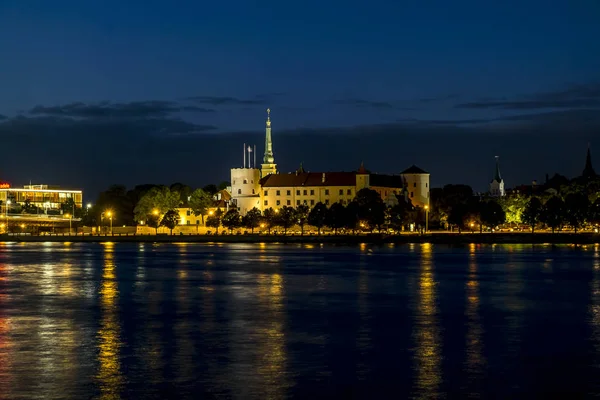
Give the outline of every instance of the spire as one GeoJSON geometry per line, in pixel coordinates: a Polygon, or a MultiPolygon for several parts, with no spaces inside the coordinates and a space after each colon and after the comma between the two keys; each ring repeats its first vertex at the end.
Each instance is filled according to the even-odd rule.
{"type": "Polygon", "coordinates": [[[361,162],[359,169],[357,171],[358,174],[368,174],[368,172],[364,166],[364,162],[361,162]]]}
{"type": "Polygon", "coordinates": [[[499,156],[495,156],[496,160],[496,168],[495,172],[494,181],[501,182],[502,180],[499,167],[499,156]]]}
{"type": "Polygon", "coordinates": [[[587,178],[596,176],[596,174],[593,168],[591,158],[591,154],[590,145],[588,142],[588,146],[586,160],[584,171],[583,170],[582,176],[587,178]]]}
{"type": "Polygon", "coordinates": [[[267,109],[266,133],[265,142],[265,151],[263,161],[266,164],[274,164],[274,158],[272,146],[271,130],[270,109],[267,109]]]}
{"type": "Polygon", "coordinates": [[[303,162],[301,162],[300,165],[299,170],[298,168],[297,173],[305,173],[305,171],[303,167],[303,162]]]}

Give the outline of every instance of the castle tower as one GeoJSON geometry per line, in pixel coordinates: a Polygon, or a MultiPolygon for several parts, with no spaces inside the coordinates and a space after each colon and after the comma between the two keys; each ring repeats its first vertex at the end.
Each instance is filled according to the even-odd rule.
{"type": "Polygon", "coordinates": [[[369,188],[370,184],[370,174],[368,170],[364,167],[364,163],[362,161],[360,165],[360,166],[356,173],[356,192],[364,188],[369,188]]]}
{"type": "Polygon", "coordinates": [[[252,162],[251,155],[256,152],[250,146],[246,147],[244,143],[244,163],[242,168],[231,168],[231,193],[233,206],[237,208],[241,215],[245,215],[250,210],[255,207],[260,209],[260,170],[252,162]]]}
{"type": "Polygon", "coordinates": [[[504,182],[501,176],[499,166],[499,156],[496,156],[496,168],[494,178],[490,183],[490,192],[491,196],[497,197],[501,197],[505,196],[504,182]]]}
{"type": "Polygon", "coordinates": [[[424,170],[413,164],[412,166],[400,173],[403,180],[408,196],[414,206],[418,206],[423,208],[430,205],[430,174],[424,170]]]}
{"type": "Polygon", "coordinates": [[[587,178],[591,178],[596,177],[596,174],[593,168],[592,164],[590,146],[588,142],[588,146],[586,160],[585,166],[582,175],[582,177],[587,178]]]}
{"type": "Polygon", "coordinates": [[[263,163],[261,166],[261,176],[265,177],[270,174],[276,174],[277,172],[276,165],[274,161],[273,149],[271,132],[270,109],[267,109],[266,133],[265,140],[265,151],[263,159],[263,163]]]}

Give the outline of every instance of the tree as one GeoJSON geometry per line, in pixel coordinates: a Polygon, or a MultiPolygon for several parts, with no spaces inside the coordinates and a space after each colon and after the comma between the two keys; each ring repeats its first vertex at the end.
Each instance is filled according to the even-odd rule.
{"type": "Polygon", "coordinates": [[[173,230],[178,224],[180,219],[179,214],[176,210],[170,210],[165,213],[160,223],[161,226],[164,226],[170,229],[170,234],[172,235],[173,234],[173,230]]]}
{"type": "Polygon", "coordinates": [[[308,222],[310,225],[314,226],[318,229],[318,233],[320,236],[322,228],[325,224],[327,219],[328,211],[327,206],[321,202],[318,202],[311,210],[308,217],[308,222]]]}
{"type": "Polygon", "coordinates": [[[506,215],[506,222],[510,224],[517,224],[522,223],[522,214],[528,202],[528,198],[522,195],[518,194],[513,194],[513,195],[502,197],[498,202],[502,207],[506,215]]]}
{"type": "Polygon", "coordinates": [[[495,200],[490,200],[481,204],[480,211],[481,224],[489,227],[493,229],[497,226],[503,224],[506,220],[506,215],[502,207],[495,200]]]}
{"type": "Polygon", "coordinates": [[[271,228],[277,224],[276,219],[276,212],[272,209],[274,208],[269,208],[263,211],[263,219],[264,223],[267,227],[268,234],[270,234],[270,232],[271,228]]]}
{"type": "Polygon", "coordinates": [[[296,211],[294,208],[287,206],[283,206],[276,215],[277,225],[281,226],[284,230],[284,235],[286,234],[288,229],[294,226],[297,222],[297,218],[296,211]]]}
{"type": "Polygon", "coordinates": [[[239,213],[237,209],[238,208],[230,208],[224,215],[222,219],[221,224],[226,228],[230,230],[231,233],[232,230],[241,226],[241,221],[239,213]]]}
{"type": "Polygon", "coordinates": [[[385,205],[378,192],[368,188],[363,188],[357,192],[355,199],[359,206],[359,214],[360,218],[366,221],[371,231],[377,226],[380,230],[385,221],[385,205]]]}
{"type": "Polygon", "coordinates": [[[221,225],[221,220],[223,213],[221,209],[217,209],[215,212],[206,219],[206,226],[209,227],[214,228],[216,229],[216,233],[218,234],[218,230],[220,225],[221,225]]]}
{"type": "Polygon", "coordinates": [[[146,224],[150,227],[155,228],[155,234],[158,234],[158,229],[161,225],[160,226],[161,218],[157,211],[155,214],[151,214],[147,219],[146,224]]]}
{"type": "Polygon", "coordinates": [[[360,207],[356,201],[351,201],[346,207],[346,221],[345,228],[351,229],[354,234],[358,224],[360,220],[360,207]]]}
{"type": "Polygon", "coordinates": [[[541,214],[542,208],[542,204],[540,200],[536,197],[532,197],[526,204],[521,216],[522,221],[527,224],[531,225],[532,234],[535,230],[535,225],[539,222],[539,218],[541,214]]]}
{"type": "Polygon", "coordinates": [[[580,192],[569,193],[565,199],[566,220],[573,228],[576,234],[578,230],[584,223],[587,220],[590,207],[588,197],[584,194],[580,192]]]}
{"type": "Polygon", "coordinates": [[[302,204],[296,207],[296,213],[298,225],[300,226],[302,236],[304,233],[304,226],[306,225],[310,211],[310,209],[307,204],[302,204]]]}
{"type": "Polygon", "coordinates": [[[592,222],[597,228],[599,224],[600,226],[600,198],[597,198],[593,203],[590,208],[589,212],[589,216],[590,222],[592,222]]]}
{"type": "Polygon", "coordinates": [[[218,189],[216,185],[212,184],[208,184],[202,188],[202,190],[210,195],[211,197],[215,195],[218,191],[218,189]]]}
{"type": "Polygon", "coordinates": [[[466,204],[458,203],[453,206],[450,210],[448,217],[448,223],[452,225],[457,226],[460,234],[464,226],[465,219],[468,214],[468,207],[466,204]]]}
{"type": "Polygon", "coordinates": [[[106,219],[102,220],[101,218],[102,214],[109,210],[112,212],[113,218],[113,223],[116,225],[135,225],[134,210],[138,200],[132,200],[134,197],[131,192],[128,192],[125,186],[121,185],[112,185],[105,191],[100,193],[95,204],[96,219],[100,224],[107,221],[106,219]]]}
{"type": "Polygon", "coordinates": [[[157,211],[159,215],[163,215],[171,210],[175,210],[181,203],[179,192],[171,191],[168,187],[162,186],[152,188],[141,197],[134,210],[134,217],[137,222],[147,221],[149,217],[157,211]]]}
{"type": "Polygon", "coordinates": [[[403,227],[407,225],[409,220],[409,214],[414,208],[409,198],[407,202],[404,198],[398,198],[399,202],[395,205],[389,210],[390,220],[390,224],[391,228],[397,231],[402,231],[403,227]]]}
{"type": "Polygon", "coordinates": [[[337,202],[332,204],[328,211],[326,221],[326,225],[333,229],[335,235],[337,234],[337,230],[343,228],[346,224],[346,209],[341,203],[337,202]]]}
{"type": "Polygon", "coordinates": [[[212,197],[206,192],[202,189],[197,189],[192,192],[188,201],[188,204],[192,212],[196,216],[201,216],[202,222],[204,225],[204,217],[212,203],[212,197]]]}
{"type": "Polygon", "coordinates": [[[174,183],[169,187],[170,191],[179,193],[180,199],[180,204],[185,207],[189,206],[188,205],[189,197],[190,197],[192,192],[192,188],[189,186],[179,182],[175,183],[174,183]]]}
{"type": "Polygon", "coordinates": [[[542,208],[540,216],[540,221],[544,223],[551,228],[553,234],[556,228],[562,227],[565,217],[565,207],[564,203],[560,197],[556,196],[552,196],[551,198],[546,201],[542,208]]]}
{"type": "Polygon", "coordinates": [[[255,206],[253,209],[249,210],[246,214],[242,219],[242,225],[247,228],[251,230],[251,233],[253,233],[255,228],[257,228],[260,224],[261,216],[261,212],[255,206]]]}
{"type": "Polygon", "coordinates": [[[218,191],[225,190],[230,186],[231,186],[231,183],[228,181],[222,181],[217,187],[217,189],[218,191]]]}
{"type": "MultiPolygon", "coordinates": [[[[72,215],[73,218],[80,216],[79,210],[81,209],[76,207],[74,199],[72,197],[68,198],[62,203],[60,207],[63,214],[68,214],[72,215]]],[[[32,208],[35,209],[37,208],[35,206],[31,206],[27,207],[23,206],[24,210],[28,213],[28,209],[33,211],[32,208]]]]}

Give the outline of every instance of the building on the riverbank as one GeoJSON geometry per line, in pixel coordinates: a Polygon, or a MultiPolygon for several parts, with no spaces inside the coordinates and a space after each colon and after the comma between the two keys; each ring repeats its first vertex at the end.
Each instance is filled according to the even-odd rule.
{"type": "Polygon", "coordinates": [[[500,172],[499,161],[499,156],[495,156],[496,162],[495,174],[493,179],[490,183],[490,193],[492,197],[503,197],[506,195],[504,181],[501,176],[500,172]]]}
{"type": "Polygon", "coordinates": [[[320,202],[328,206],[337,202],[346,205],[353,200],[359,190],[367,188],[377,191],[385,202],[391,206],[397,204],[397,195],[405,194],[411,201],[413,205],[421,207],[428,206],[430,201],[430,174],[422,169],[414,165],[396,175],[375,174],[367,170],[363,164],[355,171],[313,172],[307,172],[301,164],[298,170],[285,174],[278,172],[274,157],[270,115],[270,110],[267,110],[267,116],[265,136],[265,151],[260,170],[256,164],[256,151],[254,146],[254,165],[251,161],[251,148],[244,147],[244,167],[231,169],[232,204],[244,215],[254,207],[262,211],[269,208],[277,209],[285,206],[296,207],[303,204],[311,207],[320,202]]]}

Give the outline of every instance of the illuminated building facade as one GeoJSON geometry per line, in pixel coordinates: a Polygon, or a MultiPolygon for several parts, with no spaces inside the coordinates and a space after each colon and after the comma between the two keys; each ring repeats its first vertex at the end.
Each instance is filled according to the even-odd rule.
{"type": "Polygon", "coordinates": [[[12,187],[8,184],[4,183],[0,183],[0,198],[3,213],[9,215],[14,214],[49,215],[53,215],[57,216],[62,214],[63,204],[68,203],[74,204],[75,208],[82,208],[82,190],[72,190],[62,189],[45,185],[26,185],[21,188],[12,187]]]}
{"type": "Polygon", "coordinates": [[[429,206],[430,196],[430,174],[414,165],[397,175],[386,175],[370,173],[362,164],[358,170],[347,172],[306,172],[302,165],[294,173],[282,174],[277,171],[273,150],[270,114],[270,110],[267,110],[264,159],[260,169],[246,160],[246,153],[244,153],[244,167],[231,169],[232,204],[244,215],[254,207],[262,211],[269,208],[277,209],[285,206],[296,207],[303,204],[311,207],[320,202],[328,206],[337,202],[346,205],[353,200],[359,190],[369,188],[378,192],[386,204],[390,206],[397,204],[397,196],[403,193],[411,200],[413,205],[421,207],[429,206]]]}

